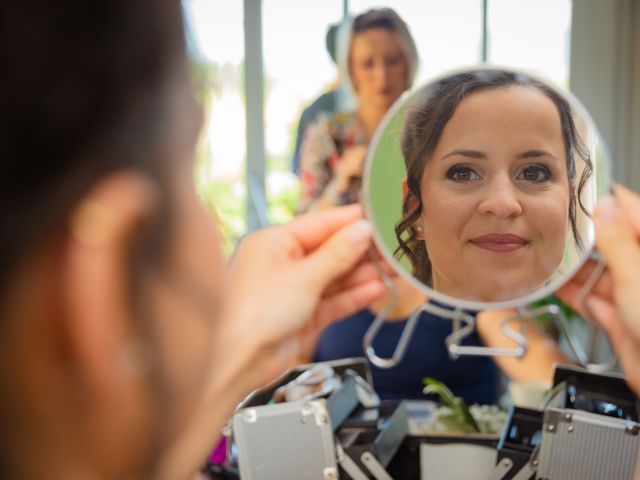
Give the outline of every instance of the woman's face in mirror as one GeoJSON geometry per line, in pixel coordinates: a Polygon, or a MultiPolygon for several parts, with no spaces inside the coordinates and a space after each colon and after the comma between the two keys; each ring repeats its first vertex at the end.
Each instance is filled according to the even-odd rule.
{"type": "Polygon", "coordinates": [[[566,149],[558,108],[544,92],[534,86],[507,85],[483,90],[468,95],[459,103],[443,130],[434,150],[426,161],[420,185],[422,212],[415,224],[418,238],[423,240],[431,263],[433,288],[450,296],[477,301],[498,301],[522,296],[544,286],[560,265],[570,231],[569,208],[572,193],[568,176],[566,149]]]}
{"type": "Polygon", "coordinates": [[[369,148],[363,181],[366,213],[373,223],[376,243],[385,259],[402,275],[422,285],[426,294],[439,301],[475,309],[507,308],[548,294],[576,271],[585,260],[594,241],[594,229],[591,214],[598,199],[607,193],[609,186],[609,158],[601,136],[592,120],[577,100],[527,73],[495,68],[474,68],[455,72],[426,83],[393,107],[369,148]]]}
{"type": "Polygon", "coordinates": [[[408,86],[408,63],[395,35],[391,32],[383,28],[370,28],[354,35],[351,43],[349,65],[349,73],[355,90],[361,103],[378,107],[386,110],[396,101],[408,86]]]}

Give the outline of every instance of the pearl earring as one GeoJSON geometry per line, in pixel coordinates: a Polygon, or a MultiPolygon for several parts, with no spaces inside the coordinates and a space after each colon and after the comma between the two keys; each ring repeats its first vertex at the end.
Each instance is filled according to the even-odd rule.
{"type": "Polygon", "coordinates": [[[418,233],[422,233],[423,232],[423,228],[420,226],[413,226],[414,231],[418,233]]]}

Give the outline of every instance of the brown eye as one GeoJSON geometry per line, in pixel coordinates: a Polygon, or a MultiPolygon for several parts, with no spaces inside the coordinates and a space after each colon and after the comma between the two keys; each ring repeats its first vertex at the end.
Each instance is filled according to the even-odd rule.
{"type": "Polygon", "coordinates": [[[545,182],[551,180],[552,176],[550,169],[546,166],[541,164],[530,164],[522,169],[518,174],[517,178],[528,182],[540,183],[545,182]]]}
{"type": "Polygon", "coordinates": [[[369,70],[373,69],[374,64],[373,60],[369,60],[371,59],[364,61],[360,64],[363,69],[368,71],[369,70]]]}
{"type": "Polygon", "coordinates": [[[387,67],[393,67],[399,65],[401,62],[401,58],[399,57],[391,57],[384,60],[387,67]]]}
{"type": "Polygon", "coordinates": [[[446,177],[451,180],[460,183],[472,181],[480,179],[480,175],[471,168],[472,167],[461,165],[455,165],[450,168],[447,172],[446,177]]]}

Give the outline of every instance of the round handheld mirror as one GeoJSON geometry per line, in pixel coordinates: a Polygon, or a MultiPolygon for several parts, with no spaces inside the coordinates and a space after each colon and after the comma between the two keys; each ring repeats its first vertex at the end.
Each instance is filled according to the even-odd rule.
{"type": "Polygon", "coordinates": [[[399,274],[427,294],[429,298],[461,310],[493,310],[522,307],[554,292],[582,266],[593,249],[594,231],[591,215],[598,199],[610,191],[609,156],[602,137],[587,111],[574,96],[531,74],[509,69],[482,67],[448,73],[404,95],[387,114],[369,146],[363,181],[363,197],[367,216],[373,224],[375,242],[380,252],[399,274]]]}

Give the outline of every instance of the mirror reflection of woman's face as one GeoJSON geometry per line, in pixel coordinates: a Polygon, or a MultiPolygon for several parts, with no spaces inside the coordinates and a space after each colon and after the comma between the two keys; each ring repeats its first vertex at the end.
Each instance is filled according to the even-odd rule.
{"type": "Polygon", "coordinates": [[[406,58],[394,34],[383,28],[371,28],[354,35],[350,50],[349,71],[352,83],[357,94],[361,104],[372,105],[385,110],[389,108],[408,86],[408,67],[406,58]]]}
{"type": "Polygon", "coordinates": [[[482,301],[496,301],[514,298],[531,292],[544,285],[558,267],[563,257],[569,224],[570,195],[565,147],[558,110],[552,100],[537,88],[511,85],[476,92],[461,101],[445,128],[433,153],[427,161],[421,182],[423,211],[419,221],[432,267],[434,289],[459,298],[482,301]]]}

